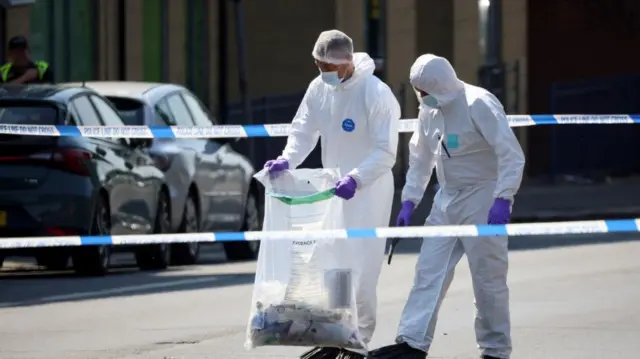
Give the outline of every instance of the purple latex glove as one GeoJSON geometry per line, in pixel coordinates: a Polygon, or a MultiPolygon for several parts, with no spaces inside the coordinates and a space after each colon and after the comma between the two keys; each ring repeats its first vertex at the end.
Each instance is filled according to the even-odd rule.
{"type": "Polygon", "coordinates": [[[274,160],[270,160],[265,163],[264,168],[267,168],[269,173],[271,176],[275,176],[279,173],[285,170],[289,169],[289,164],[287,160],[280,158],[274,160]]]}
{"type": "Polygon", "coordinates": [[[351,176],[347,176],[342,179],[336,184],[336,189],[335,194],[339,197],[348,200],[352,198],[355,194],[357,187],[357,183],[351,176]]]}
{"type": "Polygon", "coordinates": [[[488,217],[488,224],[508,224],[510,220],[511,213],[510,206],[510,201],[502,198],[496,198],[490,210],[488,217]]]}
{"type": "Polygon", "coordinates": [[[408,201],[403,201],[402,204],[401,210],[397,218],[396,226],[400,227],[403,226],[408,226],[410,223],[411,218],[415,209],[415,204],[411,201],[406,200],[408,201]]]}

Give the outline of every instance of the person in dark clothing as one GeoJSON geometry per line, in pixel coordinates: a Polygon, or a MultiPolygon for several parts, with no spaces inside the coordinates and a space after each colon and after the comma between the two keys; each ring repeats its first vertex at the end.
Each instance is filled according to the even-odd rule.
{"type": "Polygon", "coordinates": [[[33,61],[30,54],[28,42],[24,36],[15,36],[10,39],[8,43],[8,62],[0,67],[0,84],[32,84],[53,83],[53,73],[50,65],[44,61],[33,61]]]}

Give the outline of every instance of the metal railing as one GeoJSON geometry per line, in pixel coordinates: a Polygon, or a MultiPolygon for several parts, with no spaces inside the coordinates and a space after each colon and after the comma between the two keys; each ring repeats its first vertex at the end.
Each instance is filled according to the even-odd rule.
{"type": "MultiPolygon", "coordinates": [[[[550,128],[549,175],[550,180],[567,175],[579,176],[593,180],[601,180],[606,177],[628,176],[640,172],[640,144],[638,140],[640,129],[637,125],[603,126],[578,125],[569,127],[555,126],[550,128]]],[[[634,75],[623,76],[598,78],[552,84],[550,95],[550,111],[557,114],[574,113],[604,114],[609,113],[640,114],[640,76],[634,75]]]]}

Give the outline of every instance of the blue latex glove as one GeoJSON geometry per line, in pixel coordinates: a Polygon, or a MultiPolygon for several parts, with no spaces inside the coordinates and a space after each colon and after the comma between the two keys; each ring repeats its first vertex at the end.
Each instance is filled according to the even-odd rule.
{"type": "Polygon", "coordinates": [[[351,176],[347,176],[342,179],[336,184],[336,190],[335,195],[346,200],[351,199],[355,194],[357,187],[357,183],[351,176]]]}
{"type": "MultiPolygon", "coordinates": [[[[407,200],[402,202],[402,206],[400,212],[397,217],[396,226],[401,227],[409,225],[416,206],[412,201],[407,200]]],[[[391,264],[392,257],[396,247],[401,239],[402,238],[393,238],[391,244],[390,250],[389,251],[388,264],[391,264]]]]}
{"type": "Polygon", "coordinates": [[[408,226],[410,223],[411,218],[415,209],[415,204],[411,201],[406,201],[402,202],[402,205],[401,210],[397,217],[396,226],[400,227],[403,226],[408,226]]]}
{"type": "Polygon", "coordinates": [[[411,218],[415,209],[415,204],[412,202],[407,200],[407,201],[402,202],[402,205],[401,210],[397,218],[396,225],[397,226],[399,227],[404,226],[408,226],[410,223],[411,218]]]}
{"type": "Polygon", "coordinates": [[[489,212],[488,219],[488,224],[505,224],[509,223],[511,214],[510,206],[510,202],[508,200],[501,198],[496,198],[489,212]]]}
{"type": "Polygon", "coordinates": [[[275,176],[279,173],[288,169],[289,169],[289,164],[287,160],[280,158],[279,158],[275,160],[270,160],[265,163],[264,168],[267,168],[269,173],[271,176],[275,176]]]}

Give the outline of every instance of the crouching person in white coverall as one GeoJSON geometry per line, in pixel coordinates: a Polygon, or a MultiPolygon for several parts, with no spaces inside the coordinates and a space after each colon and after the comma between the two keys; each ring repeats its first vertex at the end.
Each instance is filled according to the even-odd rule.
{"type": "MultiPolygon", "coordinates": [[[[419,95],[421,102],[419,115],[420,125],[410,141],[410,164],[402,194],[402,209],[398,219],[398,226],[408,225],[414,209],[421,200],[435,166],[440,188],[436,194],[426,225],[459,225],[504,224],[508,223],[515,194],[519,188],[525,163],[524,154],[508,122],[502,105],[493,95],[484,89],[461,82],[447,59],[428,54],[419,57],[410,69],[410,82],[419,95]]],[[[370,358],[425,358],[433,340],[439,308],[453,278],[455,267],[463,255],[467,255],[472,277],[476,309],[475,324],[476,339],[484,359],[509,359],[511,352],[509,294],[507,283],[508,259],[507,237],[489,237],[447,238],[424,238],[417,264],[414,283],[402,314],[395,344],[372,351],[370,358]]]]}
{"type": "MultiPolygon", "coordinates": [[[[373,75],[375,63],[366,53],[353,53],[353,41],[341,31],[331,30],[320,34],[312,53],[320,73],[310,84],[295,116],[285,149],[280,157],[265,164],[271,174],[299,166],[321,140],[323,168],[338,168],[345,177],[336,184],[336,195],[344,199],[345,225],[350,228],[388,227],[394,194],[394,184],[392,168],[395,164],[398,140],[398,123],[400,116],[400,106],[390,88],[373,75]]],[[[352,253],[362,253],[359,257],[353,258],[355,268],[362,268],[362,273],[354,273],[359,329],[365,342],[369,342],[376,327],[377,283],[384,256],[386,241],[383,237],[350,241],[348,245],[354,246],[352,253]]],[[[310,359],[335,359],[364,358],[364,354],[338,348],[315,348],[300,357],[310,359]]]]}

